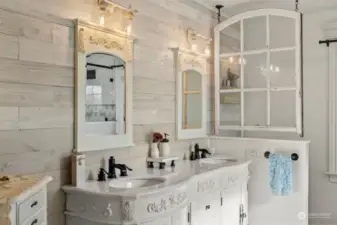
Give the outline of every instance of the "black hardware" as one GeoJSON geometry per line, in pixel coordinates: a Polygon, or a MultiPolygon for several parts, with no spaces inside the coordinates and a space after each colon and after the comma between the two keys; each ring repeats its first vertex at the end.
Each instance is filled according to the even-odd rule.
{"type": "Polygon", "coordinates": [[[190,213],[188,211],[187,218],[189,224],[191,220],[190,216],[190,213]]]}
{"type": "Polygon", "coordinates": [[[112,78],[110,78],[110,82],[113,83],[114,81],[114,79],[112,78]]]}
{"type": "Polygon", "coordinates": [[[153,162],[148,162],[148,168],[154,168],[154,166],[153,162]]]}
{"type": "Polygon", "coordinates": [[[108,177],[109,179],[113,179],[117,177],[116,175],[115,168],[116,162],[115,164],[115,159],[112,155],[109,159],[109,164],[108,173],[108,177]]]}
{"type": "Polygon", "coordinates": [[[190,160],[193,161],[196,159],[195,152],[193,151],[191,151],[190,156],[190,160]]]}
{"type": "Polygon", "coordinates": [[[120,176],[127,176],[127,170],[131,171],[133,170],[124,164],[117,164],[115,163],[115,159],[112,155],[109,159],[109,168],[108,177],[109,179],[113,179],[117,177],[116,174],[115,168],[116,170],[116,168],[120,170],[120,176]]]}
{"type": "Polygon", "coordinates": [[[165,162],[160,162],[159,165],[159,169],[164,169],[166,164],[165,162]]]}
{"type": "Polygon", "coordinates": [[[325,40],[321,40],[320,39],[319,44],[326,44],[327,47],[331,46],[330,45],[330,43],[336,43],[337,41],[337,39],[329,39],[325,40]]]}
{"type": "Polygon", "coordinates": [[[31,209],[32,208],[38,205],[38,201],[34,201],[31,205],[31,209]]]}
{"type": "Polygon", "coordinates": [[[38,223],[38,219],[34,219],[36,220],[32,221],[31,225],[37,224],[38,223]]]}
{"type": "Polygon", "coordinates": [[[126,67],[122,64],[123,65],[115,65],[109,66],[97,64],[91,63],[86,63],[86,66],[92,66],[101,68],[110,69],[120,68],[120,67],[124,68],[126,67]]]}
{"type": "Polygon", "coordinates": [[[210,209],[210,205],[206,205],[205,209],[208,210],[210,209]]]}
{"type": "Polygon", "coordinates": [[[225,6],[221,5],[217,5],[214,7],[218,10],[217,15],[218,23],[222,22],[221,21],[221,9],[225,6]]]}
{"type": "MultiPolygon", "coordinates": [[[[297,153],[293,153],[291,154],[291,158],[293,161],[297,161],[299,158],[298,154],[297,153]]],[[[267,151],[264,153],[264,157],[268,159],[270,155],[270,153],[271,152],[267,151]]]]}
{"type": "Polygon", "coordinates": [[[119,169],[120,171],[120,176],[123,177],[128,176],[127,171],[127,170],[131,171],[133,170],[124,164],[115,164],[115,168],[119,169]]]}
{"type": "Polygon", "coordinates": [[[175,161],[173,159],[171,162],[171,167],[175,167],[175,161]]]}
{"type": "Polygon", "coordinates": [[[239,224],[242,225],[243,225],[244,220],[247,216],[247,215],[244,211],[244,209],[243,204],[240,204],[239,213],[239,224]]]}
{"type": "Polygon", "coordinates": [[[206,149],[200,149],[201,153],[202,151],[201,158],[207,158],[207,154],[210,155],[212,154],[206,149]]]}
{"type": "Polygon", "coordinates": [[[200,159],[200,153],[201,151],[198,144],[195,144],[194,151],[195,149],[195,157],[196,159],[200,159]]]}
{"type": "Polygon", "coordinates": [[[99,174],[98,175],[98,179],[96,180],[101,181],[106,181],[106,176],[107,174],[109,176],[108,172],[106,172],[104,168],[100,168],[99,174]]]}
{"type": "Polygon", "coordinates": [[[223,204],[223,197],[221,197],[220,202],[221,207],[223,204]]]}

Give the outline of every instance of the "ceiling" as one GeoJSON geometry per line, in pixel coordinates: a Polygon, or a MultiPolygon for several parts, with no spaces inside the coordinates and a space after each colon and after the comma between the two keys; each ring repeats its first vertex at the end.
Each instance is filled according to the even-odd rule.
{"type": "MultiPolygon", "coordinates": [[[[210,9],[215,10],[214,6],[218,4],[224,5],[222,12],[224,16],[231,16],[236,14],[242,12],[249,10],[263,8],[279,8],[293,10],[295,9],[295,0],[194,0],[197,2],[205,6],[210,9]]],[[[299,8],[301,12],[308,13],[321,10],[328,9],[332,7],[337,7],[337,0],[299,0],[299,8]]]]}

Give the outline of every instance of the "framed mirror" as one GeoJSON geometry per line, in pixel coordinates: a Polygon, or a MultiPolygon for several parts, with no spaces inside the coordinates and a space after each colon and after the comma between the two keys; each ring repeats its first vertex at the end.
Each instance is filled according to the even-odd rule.
{"type": "Polygon", "coordinates": [[[209,69],[207,61],[208,56],[182,49],[175,48],[173,49],[175,56],[176,80],[177,100],[176,98],[177,106],[177,114],[176,118],[177,136],[178,139],[185,139],[205,137],[207,134],[207,109],[206,100],[207,96],[206,89],[206,77],[207,79],[209,69]]]}
{"type": "Polygon", "coordinates": [[[75,104],[76,108],[75,113],[75,135],[76,139],[75,150],[78,152],[99,150],[133,146],[132,133],[132,64],[133,40],[123,33],[92,25],[82,21],[76,20],[76,67],[75,90],[75,104]]]}

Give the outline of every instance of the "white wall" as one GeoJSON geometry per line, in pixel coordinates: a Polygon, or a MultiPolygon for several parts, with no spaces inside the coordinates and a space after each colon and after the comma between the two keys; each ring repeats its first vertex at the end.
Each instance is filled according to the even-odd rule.
{"type": "Polygon", "coordinates": [[[333,9],[310,14],[304,14],[304,44],[303,42],[304,54],[304,138],[312,141],[310,147],[310,169],[309,208],[311,213],[332,213],[332,219],[311,219],[311,224],[337,224],[337,184],[333,184],[328,181],[328,177],[323,173],[327,171],[328,165],[328,76],[328,49],[323,45],[319,45],[317,41],[325,39],[321,28],[323,24],[329,21],[337,19],[337,9],[333,9]]]}

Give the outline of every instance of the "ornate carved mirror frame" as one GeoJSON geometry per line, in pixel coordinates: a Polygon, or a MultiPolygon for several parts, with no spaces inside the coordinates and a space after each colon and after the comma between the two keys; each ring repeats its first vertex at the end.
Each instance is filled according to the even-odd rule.
{"type": "Polygon", "coordinates": [[[202,54],[197,53],[189,50],[178,48],[172,48],[174,55],[175,64],[176,82],[176,119],[177,139],[185,139],[207,137],[207,103],[206,105],[207,95],[206,80],[209,76],[209,69],[208,60],[209,56],[202,54]],[[186,103],[183,99],[183,77],[185,71],[195,71],[201,74],[201,84],[202,106],[201,104],[202,115],[201,128],[189,129],[183,126],[184,108],[186,103]]]}
{"type": "Polygon", "coordinates": [[[77,20],[75,22],[75,44],[76,48],[75,53],[75,151],[80,152],[91,151],[115,148],[133,146],[132,115],[132,83],[133,61],[133,48],[134,40],[124,33],[122,32],[101,27],[83,21],[77,20]],[[86,58],[89,54],[98,52],[113,55],[125,61],[125,134],[98,135],[87,135],[85,127],[86,123],[85,119],[86,107],[86,82],[87,78],[86,63],[86,58]]]}

